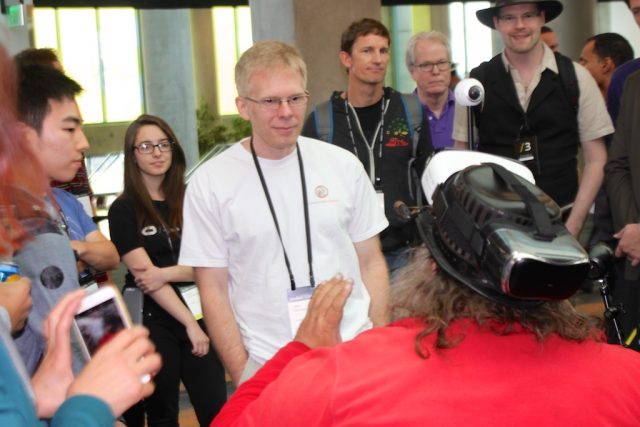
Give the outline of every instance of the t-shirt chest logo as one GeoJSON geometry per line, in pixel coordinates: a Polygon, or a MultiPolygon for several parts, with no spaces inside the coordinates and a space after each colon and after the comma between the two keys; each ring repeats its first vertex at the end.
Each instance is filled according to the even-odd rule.
{"type": "Polygon", "coordinates": [[[319,185],[315,188],[314,192],[317,197],[321,199],[323,199],[327,197],[329,193],[329,192],[328,188],[323,185],[319,185]]]}
{"type": "Polygon", "coordinates": [[[156,226],[151,225],[143,228],[142,227],[141,234],[143,236],[150,236],[158,234],[158,230],[156,226]]]}

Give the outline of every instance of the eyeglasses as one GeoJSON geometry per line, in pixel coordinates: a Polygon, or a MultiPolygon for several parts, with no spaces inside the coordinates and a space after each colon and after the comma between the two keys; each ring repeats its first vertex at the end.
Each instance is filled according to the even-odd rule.
{"type": "Polygon", "coordinates": [[[159,142],[155,144],[149,141],[142,142],[132,147],[137,150],[140,154],[149,154],[153,153],[156,147],[158,148],[160,152],[169,152],[173,150],[174,142],[169,140],[159,141],[159,142]]]}
{"type": "Polygon", "coordinates": [[[506,24],[510,25],[514,24],[521,19],[523,23],[528,24],[532,23],[540,14],[538,10],[537,12],[527,12],[519,16],[513,15],[504,15],[498,16],[498,20],[499,20],[506,24]]]}
{"type": "Polygon", "coordinates": [[[413,66],[416,67],[422,72],[432,72],[436,67],[439,71],[443,72],[451,70],[452,66],[453,66],[452,62],[446,61],[439,61],[435,63],[430,62],[426,62],[419,64],[413,66]]]}
{"type": "Polygon", "coordinates": [[[268,97],[257,100],[249,97],[242,97],[248,100],[257,104],[264,109],[273,111],[278,110],[283,103],[287,103],[290,108],[299,108],[305,106],[308,102],[309,96],[308,92],[303,94],[297,94],[286,98],[272,97],[268,97]]]}

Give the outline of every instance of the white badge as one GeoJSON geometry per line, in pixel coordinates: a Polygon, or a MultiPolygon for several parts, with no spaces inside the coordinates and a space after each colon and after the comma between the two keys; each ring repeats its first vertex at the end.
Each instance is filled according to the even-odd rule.
{"type": "Polygon", "coordinates": [[[203,318],[203,314],[201,304],[200,296],[196,284],[186,286],[182,286],[178,287],[183,299],[194,316],[195,320],[199,320],[203,318]]]}
{"type": "Polygon", "coordinates": [[[384,194],[382,191],[379,190],[375,192],[377,197],[379,207],[384,211],[385,209],[385,205],[384,194]]]}
{"type": "Polygon", "coordinates": [[[293,338],[306,314],[310,300],[314,290],[310,285],[306,287],[298,288],[295,290],[288,289],[288,307],[291,330],[291,337],[293,338]]]}

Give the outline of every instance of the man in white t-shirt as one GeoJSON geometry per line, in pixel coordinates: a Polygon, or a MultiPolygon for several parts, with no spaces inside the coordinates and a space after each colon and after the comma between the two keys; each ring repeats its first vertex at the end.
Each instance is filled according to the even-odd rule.
{"type": "Polygon", "coordinates": [[[313,287],[339,273],[354,280],[354,289],[347,304],[341,326],[341,337],[346,340],[371,327],[388,323],[388,273],[377,235],[389,225],[370,182],[359,160],[346,150],[315,140],[299,136],[309,96],[306,90],[306,67],[299,52],[286,44],[271,41],[258,43],[243,54],[235,68],[235,79],[239,95],[236,102],[240,115],[252,123],[252,137],[239,142],[201,167],[190,182],[185,199],[180,265],[194,266],[208,332],[235,384],[249,377],[282,346],[292,339],[303,316],[313,287]]]}

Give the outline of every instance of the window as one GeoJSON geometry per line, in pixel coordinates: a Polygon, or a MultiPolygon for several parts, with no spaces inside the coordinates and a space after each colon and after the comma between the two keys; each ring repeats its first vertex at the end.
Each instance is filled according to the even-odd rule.
{"type": "Polygon", "coordinates": [[[56,50],[66,72],[83,86],[85,92],[77,99],[86,123],[100,123],[130,121],[143,112],[143,102],[137,15],[133,8],[57,8],[34,8],[34,30],[35,48],[49,47],[56,50]]]}
{"type": "Polygon", "coordinates": [[[475,12],[478,10],[490,7],[490,2],[486,1],[475,1],[473,2],[454,2],[449,5],[449,10],[450,40],[452,52],[452,61],[457,64],[456,70],[461,78],[468,74],[471,69],[488,60],[493,56],[491,32],[492,30],[480,23],[477,18],[475,12]]]}
{"type": "Polygon", "coordinates": [[[235,102],[237,94],[234,82],[234,67],[241,54],[253,45],[250,9],[247,5],[237,7],[213,7],[214,44],[218,106],[218,115],[230,115],[237,114],[235,102]]]}

